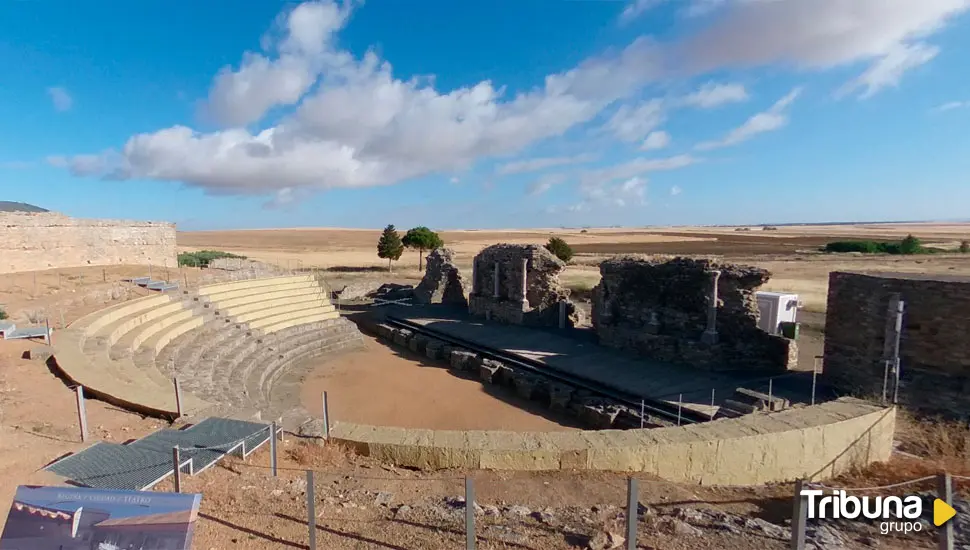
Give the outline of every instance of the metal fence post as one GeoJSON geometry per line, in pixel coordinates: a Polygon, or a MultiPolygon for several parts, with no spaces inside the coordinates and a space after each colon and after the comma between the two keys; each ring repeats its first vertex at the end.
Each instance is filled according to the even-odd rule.
{"type": "Polygon", "coordinates": [[[627,550],[636,550],[638,513],[638,480],[631,476],[628,480],[627,508],[626,527],[626,546],[627,550]]]}
{"type": "Polygon", "coordinates": [[[645,426],[645,400],[641,398],[640,409],[640,429],[643,429],[645,426]]]}
{"type": "Polygon", "coordinates": [[[806,499],[802,497],[801,492],[804,485],[804,480],[799,479],[795,480],[793,507],[793,514],[791,524],[791,529],[790,550],[804,550],[806,541],[807,509],[806,499]]]}
{"type": "Polygon", "coordinates": [[[76,388],[76,395],[77,409],[79,420],[80,434],[82,442],[86,442],[88,438],[87,422],[86,415],[84,391],[83,386],[78,385],[76,388]]]}
{"type": "Polygon", "coordinates": [[[712,388],[711,395],[711,408],[709,420],[714,420],[716,413],[715,396],[715,392],[716,388],[712,388]]]}
{"type": "MultiPolygon", "coordinates": [[[[949,505],[953,505],[953,496],[952,479],[949,473],[942,473],[937,475],[938,498],[944,501],[949,505]]],[[[953,527],[954,521],[951,520],[938,527],[938,550],[953,550],[954,536],[953,527]]]]}
{"type": "Polygon", "coordinates": [[[823,356],[815,356],[813,366],[812,384],[811,395],[811,405],[815,405],[816,401],[816,396],[817,380],[819,361],[823,356]]]}
{"type": "Polygon", "coordinates": [[[682,407],[683,395],[679,394],[678,402],[677,415],[677,426],[681,426],[682,416],[682,407]]]}
{"type": "Polygon", "coordinates": [[[324,439],[329,441],[330,435],[330,427],[328,405],[328,395],[325,390],[322,394],[323,415],[324,433],[324,439]]]}
{"type": "Polygon", "coordinates": [[[181,492],[181,479],[180,462],[181,464],[180,455],[180,450],[178,446],[173,446],[173,457],[174,479],[174,490],[177,494],[181,492]]]}
{"type": "Polygon", "coordinates": [[[465,518],[466,540],[466,550],[474,550],[476,546],[475,525],[475,498],[473,481],[471,477],[465,477],[465,518]]]}
{"type": "Polygon", "coordinates": [[[179,418],[182,417],[182,406],[181,391],[177,375],[176,377],[173,377],[173,380],[175,392],[176,408],[177,415],[179,418]]]}
{"type": "Polygon", "coordinates": [[[307,490],[306,488],[307,502],[308,530],[308,546],[309,550],[316,550],[316,526],[315,499],[314,474],[312,470],[306,470],[306,476],[307,490]]]}
{"type": "Polygon", "coordinates": [[[277,448],[277,425],[275,421],[271,423],[270,446],[272,475],[277,478],[278,475],[277,448]]]}

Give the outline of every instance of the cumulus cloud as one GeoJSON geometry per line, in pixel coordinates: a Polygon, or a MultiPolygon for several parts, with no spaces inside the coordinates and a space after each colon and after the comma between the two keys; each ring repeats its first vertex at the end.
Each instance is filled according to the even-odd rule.
{"type": "Polygon", "coordinates": [[[587,163],[596,160],[597,156],[593,154],[585,153],[573,156],[551,157],[541,157],[511,162],[501,165],[496,169],[496,173],[500,175],[508,175],[538,171],[553,167],[557,167],[567,165],[587,163]]]}
{"type": "Polygon", "coordinates": [[[604,128],[620,141],[633,142],[641,140],[654,129],[663,123],[666,119],[663,107],[663,101],[659,99],[653,99],[636,106],[622,105],[607,122],[604,128]]]}
{"type": "Polygon", "coordinates": [[[52,102],[54,107],[57,111],[64,112],[70,110],[73,105],[73,99],[66,89],[62,87],[51,87],[46,90],[52,102]]]}
{"type": "Polygon", "coordinates": [[[671,141],[670,135],[664,131],[654,131],[647,135],[640,147],[642,151],[658,150],[667,147],[671,141]]]}
{"type": "Polygon", "coordinates": [[[744,86],[740,84],[720,84],[712,82],[708,82],[700,87],[699,89],[683,98],[682,102],[684,105],[707,109],[718,107],[728,103],[741,102],[748,100],[748,94],[744,86]]]}
{"type": "Polygon", "coordinates": [[[670,195],[672,196],[676,196],[682,194],[682,190],[679,186],[675,185],[670,188],[670,195]]]}
{"type": "MultiPolygon", "coordinates": [[[[628,103],[645,85],[669,78],[692,77],[714,71],[770,65],[816,70],[868,62],[868,69],[847,87],[864,96],[894,84],[909,69],[927,60],[936,49],[925,41],[947,21],[970,6],[969,0],[725,0],[702,29],[667,44],[641,37],[623,48],[589,58],[573,68],[546,76],[537,87],[512,95],[489,80],[450,90],[437,90],[429,79],[395,77],[391,65],[372,50],[359,57],[339,47],[335,37],[351,17],[355,4],[323,0],[303,3],[281,15],[263,42],[262,51],[245,53],[237,67],[226,67],[214,77],[203,111],[224,128],[206,133],[181,125],[132,136],[117,153],[64,158],[62,165],[78,174],[177,181],[215,193],[268,194],[284,189],[317,189],[387,185],[428,174],[461,172],[481,158],[516,154],[535,143],[589,122],[611,104],[624,103],[606,125],[618,138],[634,142],[644,139],[663,118],[663,110],[652,102],[628,103]]],[[[733,143],[787,123],[784,113],[768,112],[726,138],[733,143]]]]}
{"type": "Polygon", "coordinates": [[[787,125],[789,120],[787,108],[801,94],[801,88],[796,88],[780,99],[767,110],[756,114],[751,117],[740,126],[732,130],[722,140],[703,142],[695,146],[699,150],[708,150],[736,145],[748,140],[757,135],[777,130],[787,125]]]}

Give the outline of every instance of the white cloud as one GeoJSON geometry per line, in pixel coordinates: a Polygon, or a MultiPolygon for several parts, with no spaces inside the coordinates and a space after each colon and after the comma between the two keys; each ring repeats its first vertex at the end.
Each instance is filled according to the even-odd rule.
{"type": "Polygon", "coordinates": [[[554,186],[563,183],[566,179],[566,174],[546,174],[538,178],[530,187],[528,193],[531,196],[537,196],[543,194],[549,190],[554,186]]]}
{"type": "Polygon", "coordinates": [[[939,113],[962,108],[966,108],[970,107],[970,101],[952,101],[940,105],[936,107],[931,110],[932,112],[939,113]]]}
{"type": "Polygon", "coordinates": [[[615,183],[610,183],[603,181],[587,181],[581,183],[579,190],[582,200],[579,204],[584,209],[595,206],[601,206],[624,207],[632,205],[646,205],[647,178],[636,176],[615,183]]]}
{"type": "Polygon", "coordinates": [[[352,5],[349,1],[341,5],[334,2],[308,2],[277,18],[274,31],[283,34],[282,40],[277,41],[270,35],[264,36],[264,49],[278,55],[274,60],[260,53],[246,52],[238,71],[225,66],[214,79],[204,110],[216,121],[231,126],[248,124],[257,121],[270,109],[276,106],[296,104],[325,70],[339,71],[351,62],[346,54],[331,49],[331,40],[334,34],[346,24],[352,5]]]}
{"type": "Polygon", "coordinates": [[[749,96],[744,86],[740,84],[719,84],[712,82],[708,82],[702,86],[696,91],[683,98],[682,104],[707,109],[714,108],[729,103],[746,101],[749,96]]]}
{"type": "Polygon", "coordinates": [[[917,43],[910,45],[900,45],[875,62],[862,74],[839,90],[837,95],[842,96],[852,93],[861,88],[860,98],[865,99],[871,97],[876,93],[884,88],[897,86],[905,72],[928,62],[937,56],[939,52],[939,48],[922,43],[917,43]]]}
{"type": "Polygon", "coordinates": [[[622,24],[626,24],[638,18],[651,9],[663,2],[665,0],[630,0],[627,5],[621,13],[619,17],[619,22],[622,24]]]}
{"type": "Polygon", "coordinates": [[[710,14],[723,6],[726,2],[726,0],[692,0],[684,11],[684,15],[688,17],[698,17],[710,14]]]}
{"type": "Polygon", "coordinates": [[[724,138],[718,141],[711,141],[699,143],[695,148],[699,150],[708,150],[735,145],[748,140],[756,135],[777,130],[787,125],[789,120],[787,108],[801,94],[801,88],[795,88],[765,111],[756,114],[749,118],[745,123],[729,132],[724,138]]]}
{"type": "Polygon", "coordinates": [[[49,156],[45,159],[48,164],[54,167],[68,169],[74,176],[89,176],[102,174],[106,171],[111,160],[116,158],[116,155],[109,151],[101,154],[85,155],[76,155],[70,158],[63,156],[49,156]]]}
{"type": "Polygon", "coordinates": [[[511,162],[501,165],[496,169],[496,173],[502,175],[506,175],[538,171],[543,170],[547,168],[567,165],[587,163],[596,160],[597,156],[593,154],[585,153],[573,156],[553,157],[543,157],[511,162]]]}
{"type": "Polygon", "coordinates": [[[682,190],[679,186],[675,185],[670,188],[670,195],[672,196],[676,196],[682,194],[682,190]]]}
{"type": "Polygon", "coordinates": [[[66,89],[62,87],[49,87],[47,92],[52,102],[54,107],[57,111],[64,112],[70,110],[73,105],[73,99],[66,89]]]}
{"type": "MultiPolygon", "coordinates": [[[[428,79],[396,79],[390,64],[371,51],[359,57],[339,48],[334,37],[345,25],[354,5],[322,0],[302,4],[281,16],[258,53],[245,53],[238,68],[225,68],[214,78],[204,111],[229,128],[205,133],[180,125],[131,137],[117,153],[73,157],[63,163],[77,173],[96,173],[110,177],[179,181],[214,193],[267,194],[286,188],[318,189],[386,185],[429,174],[461,172],[481,158],[516,154],[529,146],[592,120],[612,103],[627,100],[649,83],[734,69],[772,65],[814,71],[868,62],[870,69],[849,86],[867,95],[892,84],[907,70],[934,51],[925,41],[952,17],[970,8],[970,0],[726,0],[704,26],[669,44],[642,37],[620,50],[589,58],[571,69],[546,76],[538,87],[512,95],[489,81],[450,90],[436,90],[428,79]]],[[[653,131],[652,122],[663,115],[650,110],[650,102],[623,111],[637,120],[611,120],[617,134],[637,142],[653,131]]],[[[736,131],[735,141],[785,124],[785,114],[768,113],[736,131]]]]}
{"type": "Polygon", "coordinates": [[[647,135],[640,147],[640,150],[644,151],[657,150],[667,147],[671,141],[670,135],[664,131],[654,131],[647,135]]]}
{"type": "Polygon", "coordinates": [[[617,180],[624,180],[644,175],[650,172],[672,170],[687,167],[700,161],[690,155],[678,155],[671,157],[656,159],[639,158],[606,168],[586,171],[581,174],[581,182],[592,185],[608,183],[617,180]]]}
{"type": "Polygon", "coordinates": [[[604,128],[621,141],[630,142],[638,141],[642,139],[653,130],[664,122],[666,118],[663,108],[663,101],[659,99],[653,99],[636,106],[623,105],[615,113],[606,124],[604,128]]]}
{"type": "Polygon", "coordinates": [[[457,184],[461,181],[459,177],[455,176],[454,176],[449,179],[449,182],[453,184],[457,184]]]}

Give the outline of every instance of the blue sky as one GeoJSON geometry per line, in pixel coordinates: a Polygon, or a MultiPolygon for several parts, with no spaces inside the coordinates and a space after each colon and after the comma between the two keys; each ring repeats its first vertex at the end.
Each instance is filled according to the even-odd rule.
{"type": "Polygon", "coordinates": [[[24,201],[75,216],[170,220],[187,229],[312,226],[365,227],[429,225],[437,228],[708,224],[966,218],[970,201],[970,73],[966,70],[970,48],[970,0],[548,0],[460,2],[442,0],[296,3],[216,0],[192,4],[156,1],[87,3],[84,10],[56,9],[58,3],[26,0],[0,3],[0,200],[24,201]]]}

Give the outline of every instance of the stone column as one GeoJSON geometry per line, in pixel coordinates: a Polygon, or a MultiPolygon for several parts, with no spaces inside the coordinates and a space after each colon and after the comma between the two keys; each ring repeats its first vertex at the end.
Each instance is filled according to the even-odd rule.
{"type": "Polygon", "coordinates": [[[498,261],[494,262],[493,285],[493,298],[498,299],[500,294],[500,286],[499,275],[500,265],[498,261]]]}
{"type": "Polygon", "coordinates": [[[528,307],[528,299],[527,295],[528,285],[527,278],[528,258],[522,258],[521,291],[522,289],[521,301],[524,310],[528,307]]]}
{"type": "Polygon", "coordinates": [[[707,320],[707,326],[701,337],[702,342],[708,344],[716,344],[718,341],[718,335],[716,327],[716,323],[718,302],[718,282],[721,272],[717,270],[711,272],[711,293],[709,297],[709,306],[707,320]]]}

